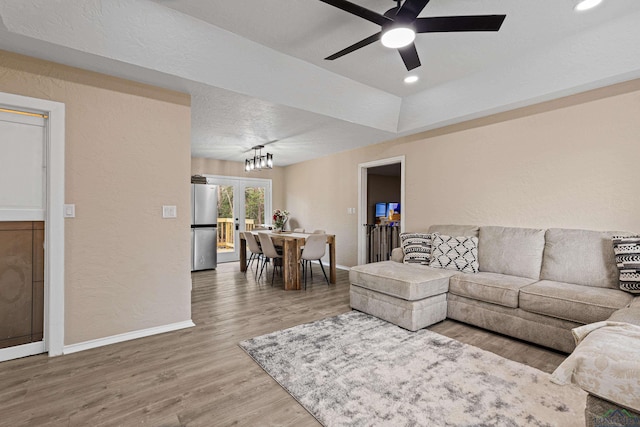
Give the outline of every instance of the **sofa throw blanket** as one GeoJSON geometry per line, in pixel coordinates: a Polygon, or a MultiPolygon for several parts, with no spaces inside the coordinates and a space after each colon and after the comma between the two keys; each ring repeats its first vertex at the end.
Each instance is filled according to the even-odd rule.
{"type": "Polygon", "coordinates": [[[475,273],[479,272],[478,253],[477,247],[479,238],[467,236],[454,236],[442,235],[438,233],[432,233],[432,251],[430,263],[430,267],[455,270],[467,273],[475,273]]]}
{"type": "Polygon", "coordinates": [[[425,233],[400,233],[401,246],[404,254],[404,258],[403,262],[406,264],[429,264],[431,255],[431,246],[432,242],[431,238],[431,234],[425,233]]]}
{"type": "Polygon", "coordinates": [[[640,234],[633,236],[613,236],[612,239],[617,266],[619,270],[619,286],[621,290],[636,294],[640,294],[640,234]]]}
{"type": "Polygon", "coordinates": [[[572,330],[577,346],[573,352],[554,372],[551,377],[552,382],[563,385],[573,382],[589,393],[636,411],[640,411],[640,364],[637,359],[640,352],[640,326],[619,322],[603,321],[581,326],[572,330]]]}

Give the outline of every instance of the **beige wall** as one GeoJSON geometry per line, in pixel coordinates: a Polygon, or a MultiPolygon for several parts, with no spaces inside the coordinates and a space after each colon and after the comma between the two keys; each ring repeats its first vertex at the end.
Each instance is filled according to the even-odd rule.
{"type": "Polygon", "coordinates": [[[244,163],[195,157],[191,159],[191,171],[192,175],[199,174],[215,175],[244,178],[251,178],[272,179],[272,203],[273,209],[279,208],[286,209],[284,205],[284,169],[280,167],[275,167],[271,170],[255,171],[248,174],[244,169],[244,163]]]}
{"type": "Polygon", "coordinates": [[[142,329],[190,320],[189,176],[190,166],[190,96],[0,51],[0,91],[61,102],[66,104],[65,201],[76,205],[76,218],[65,220],[65,344],[72,344],[142,329]],[[161,219],[162,204],[177,206],[178,219],[161,219]]]}
{"type": "Polygon", "coordinates": [[[346,208],[358,206],[357,168],[360,163],[402,155],[406,155],[406,199],[403,214],[407,231],[422,230],[435,223],[462,223],[549,228],[554,227],[640,231],[640,201],[636,186],[640,179],[640,169],[637,164],[640,157],[640,79],[607,88],[423,134],[376,145],[290,166],[285,169],[286,206],[304,223],[322,227],[337,235],[337,259],[339,264],[351,266],[357,264],[357,216],[346,214],[346,208]]]}

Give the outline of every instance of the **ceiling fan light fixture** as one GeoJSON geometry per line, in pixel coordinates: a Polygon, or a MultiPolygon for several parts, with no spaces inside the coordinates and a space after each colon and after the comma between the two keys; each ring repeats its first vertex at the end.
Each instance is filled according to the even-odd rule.
{"type": "Polygon", "coordinates": [[[406,46],[412,43],[415,39],[416,35],[415,31],[411,28],[404,26],[394,26],[383,32],[381,39],[383,46],[390,48],[401,48],[406,46]]]}
{"type": "Polygon", "coordinates": [[[595,7],[600,4],[603,0],[581,0],[574,8],[575,11],[585,11],[595,7]]]}

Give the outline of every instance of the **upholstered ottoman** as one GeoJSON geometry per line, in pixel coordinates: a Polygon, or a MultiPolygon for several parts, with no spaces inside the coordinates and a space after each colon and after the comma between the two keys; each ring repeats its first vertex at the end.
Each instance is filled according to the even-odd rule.
{"type": "Polygon", "coordinates": [[[385,261],[352,267],[350,271],[350,304],[353,309],[367,313],[409,330],[415,331],[444,320],[447,314],[447,295],[450,277],[458,273],[455,271],[431,268],[427,266],[402,264],[392,261],[385,261]]]}

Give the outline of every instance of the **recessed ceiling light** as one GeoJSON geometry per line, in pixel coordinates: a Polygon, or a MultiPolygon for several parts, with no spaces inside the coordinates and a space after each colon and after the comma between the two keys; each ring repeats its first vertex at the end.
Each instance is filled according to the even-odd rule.
{"type": "Polygon", "coordinates": [[[390,48],[400,48],[408,45],[412,43],[415,39],[416,34],[414,30],[410,28],[406,27],[396,27],[388,30],[384,32],[381,38],[381,41],[384,46],[390,48]]]}
{"type": "Polygon", "coordinates": [[[418,81],[419,79],[419,77],[415,75],[411,75],[406,77],[405,76],[404,82],[408,84],[414,83],[418,81]]]}
{"type": "Polygon", "coordinates": [[[574,8],[574,10],[579,11],[584,11],[595,7],[600,4],[603,0],[583,0],[577,4],[574,8]]]}

